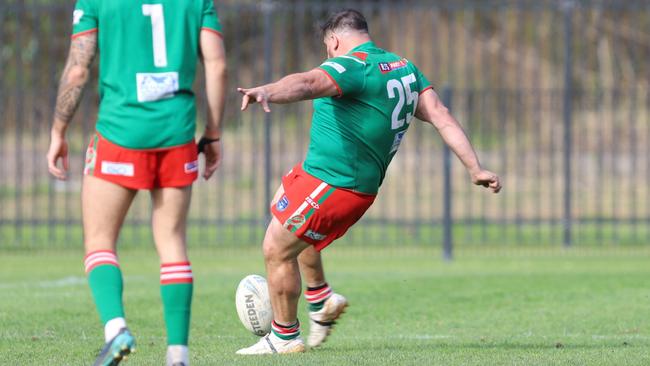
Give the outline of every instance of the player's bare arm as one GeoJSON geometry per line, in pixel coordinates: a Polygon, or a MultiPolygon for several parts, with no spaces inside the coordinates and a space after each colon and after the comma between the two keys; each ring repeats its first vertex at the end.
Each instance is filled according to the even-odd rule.
{"type": "Polygon", "coordinates": [[[63,180],[67,178],[65,174],[68,169],[68,148],[65,139],[65,132],[69,123],[77,109],[81,99],[83,90],[88,80],[91,66],[97,52],[97,33],[92,33],[77,37],[72,40],[68,58],[61,78],[57,97],[54,120],[51,132],[51,143],[47,154],[48,168],[50,173],[57,178],[63,180]],[[58,168],[57,163],[60,158],[63,163],[63,168],[58,168]]]}
{"type": "Polygon", "coordinates": [[[494,193],[498,193],[501,189],[501,184],[498,176],[494,173],[483,169],[480,164],[479,160],[467,136],[458,121],[454,118],[433,89],[428,89],[420,96],[416,113],[416,117],[424,121],[433,125],[438,131],[444,141],[460,159],[470,174],[474,184],[483,186],[491,189],[494,193]]]}
{"type": "Polygon", "coordinates": [[[205,130],[202,139],[202,151],[205,155],[205,166],[203,176],[205,180],[209,179],[218,168],[220,164],[222,155],[221,140],[222,122],[224,113],[227,84],[227,76],[226,55],[223,40],[220,35],[210,31],[203,30],[200,35],[200,48],[205,71],[206,89],[206,93],[208,105],[208,116],[205,130]]]}
{"type": "Polygon", "coordinates": [[[242,88],[237,89],[243,96],[241,110],[246,110],[249,104],[260,103],[266,113],[270,112],[269,103],[283,104],[306,100],[328,97],[339,95],[336,85],[328,78],[326,73],[318,69],[314,69],[307,72],[288,75],[276,82],[261,86],[248,89],[242,88]]]}

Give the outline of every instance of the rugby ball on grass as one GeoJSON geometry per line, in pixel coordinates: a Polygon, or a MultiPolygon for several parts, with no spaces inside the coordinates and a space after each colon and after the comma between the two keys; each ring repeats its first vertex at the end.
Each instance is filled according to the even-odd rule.
{"type": "Polygon", "coordinates": [[[247,275],[239,284],[236,293],[236,307],[239,318],[246,329],[258,336],[263,336],[267,334],[271,331],[271,323],[273,319],[273,313],[266,279],[258,275],[247,275]]]}

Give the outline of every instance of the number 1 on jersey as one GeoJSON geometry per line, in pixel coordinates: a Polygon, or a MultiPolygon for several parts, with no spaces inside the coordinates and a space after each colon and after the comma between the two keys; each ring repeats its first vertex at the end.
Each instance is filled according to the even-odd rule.
{"type": "Polygon", "coordinates": [[[165,31],[165,23],[163,9],[163,4],[144,4],[142,7],[143,16],[151,17],[154,59],[154,65],[157,67],[167,67],[168,62],[167,61],[166,40],[165,31]]]}
{"type": "Polygon", "coordinates": [[[414,116],[417,106],[419,95],[417,91],[411,91],[411,85],[417,81],[414,74],[412,73],[401,78],[401,80],[396,79],[392,79],[387,82],[388,99],[393,99],[398,96],[398,102],[392,114],[391,123],[391,129],[398,129],[402,127],[406,121],[407,125],[414,116]],[[406,103],[407,106],[413,105],[412,111],[406,113],[406,119],[400,119],[399,117],[406,103]],[[397,96],[395,93],[397,90],[397,96]]]}

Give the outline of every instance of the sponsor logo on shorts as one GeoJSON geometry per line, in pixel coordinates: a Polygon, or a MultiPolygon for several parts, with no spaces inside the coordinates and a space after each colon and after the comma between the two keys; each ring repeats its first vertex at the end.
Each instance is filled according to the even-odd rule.
{"type": "Polygon", "coordinates": [[[194,160],[196,161],[189,162],[184,164],[184,172],[188,174],[193,173],[198,171],[198,160],[194,160]]]}
{"type": "Polygon", "coordinates": [[[409,62],[405,59],[403,59],[398,61],[392,62],[382,62],[378,63],[378,66],[381,72],[385,74],[395,70],[401,69],[407,66],[409,62]]]}
{"type": "Polygon", "coordinates": [[[284,225],[285,228],[292,226],[298,229],[306,222],[306,219],[304,215],[298,214],[300,215],[297,215],[293,216],[286,221],[284,225]]]}
{"type": "Polygon", "coordinates": [[[312,239],[316,241],[320,241],[324,240],[327,236],[313,231],[310,229],[309,230],[308,229],[304,235],[304,236],[312,239]]]}
{"type": "Polygon", "coordinates": [[[107,175],[112,175],[132,177],[134,176],[134,165],[131,163],[123,163],[117,162],[103,161],[101,165],[101,173],[107,175]]]}
{"type": "Polygon", "coordinates": [[[320,208],[319,204],[310,197],[308,197],[310,196],[306,197],[305,201],[309,204],[315,209],[318,210],[320,208]]]}
{"type": "Polygon", "coordinates": [[[276,209],[281,212],[285,211],[289,205],[289,201],[287,196],[285,195],[277,202],[276,207],[276,209]]]}

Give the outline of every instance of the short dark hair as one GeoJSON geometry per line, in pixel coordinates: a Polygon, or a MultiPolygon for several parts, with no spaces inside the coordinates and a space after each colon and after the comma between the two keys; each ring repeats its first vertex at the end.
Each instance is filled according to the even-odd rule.
{"type": "Polygon", "coordinates": [[[366,19],[362,13],[354,9],[345,9],[331,13],[326,21],[320,26],[323,37],[330,31],[350,30],[355,30],[364,33],[368,33],[369,31],[366,19]]]}

